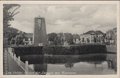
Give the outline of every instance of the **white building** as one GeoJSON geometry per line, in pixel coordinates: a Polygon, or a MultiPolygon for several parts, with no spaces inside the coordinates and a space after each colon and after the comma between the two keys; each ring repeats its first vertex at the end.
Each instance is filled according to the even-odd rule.
{"type": "Polygon", "coordinates": [[[33,43],[33,34],[31,33],[26,33],[25,35],[25,39],[23,39],[24,45],[32,45],[33,43]]]}
{"type": "Polygon", "coordinates": [[[80,35],[80,43],[103,43],[104,38],[103,37],[104,35],[105,34],[100,31],[89,31],[80,35]]]}

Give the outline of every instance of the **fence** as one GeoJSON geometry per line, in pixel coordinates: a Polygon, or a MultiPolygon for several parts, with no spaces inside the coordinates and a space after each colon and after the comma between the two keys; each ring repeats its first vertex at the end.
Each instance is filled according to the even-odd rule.
{"type": "Polygon", "coordinates": [[[19,55],[18,58],[14,52],[13,54],[13,49],[9,47],[8,49],[8,53],[12,58],[18,65],[19,66],[23,69],[26,75],[31,74],[36,74],[38,73],[34,73],[34,68],[33,70],[30,66],[29,68],[29,62],[27,61],[25,61],[25,63],[21,61],[21,59],[19,55]]]}

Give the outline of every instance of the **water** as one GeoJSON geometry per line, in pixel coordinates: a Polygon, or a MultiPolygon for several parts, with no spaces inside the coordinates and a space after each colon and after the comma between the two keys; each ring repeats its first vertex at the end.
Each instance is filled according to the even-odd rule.
{"type": "Polygon", "coordinates": [[[43,55],[45,56],[41,55],[33,55],[23,56],[22,59],[23,61],[28,60],[30,65],[29,65],[33,70],[39,74],[46,75],[97,75],[116,74],[117,68],[116,58],[116,54],[84,54],[82,55],[43,55]]]}

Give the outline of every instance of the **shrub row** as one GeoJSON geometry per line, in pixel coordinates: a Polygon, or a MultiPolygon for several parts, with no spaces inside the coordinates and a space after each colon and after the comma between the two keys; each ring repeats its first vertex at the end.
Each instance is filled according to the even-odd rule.
{"type": "Polygon", "coordinates": [[[104,45],[79,45],[75,46],[71,46],[67,47],[61,46],[47,46],[43,48],[43,50],[45,54],[58,55],[75,55],[84,54],[97,53],[105,53],[106,51],[106,46],[104,45]]]}
{"type": "Polygon", "coordinates": [[[35,46],[31,46],[27,47],[13,47],[14,52],[13,50],[13,52],[18,56],[28,55],[32,55],[37,54],[35,55],[39,54],[43,54],[43,47],[35,46]]]}
{"type": "Polygon", "coordinates": [[[106,46],[104,45],[78,45],[74,46],[70,45],[72,46],[66,46],[68,47],[62,46],[43,46],[45,47],[36,46],[22,47],[14,47],[14,51],[17,56],[20,55],[18,56],[27,55],[41,55],[45,54],[52,55],[75,55],[84,54],[99,53],[103,53],[108,52],[106,50],[106,46]]]}

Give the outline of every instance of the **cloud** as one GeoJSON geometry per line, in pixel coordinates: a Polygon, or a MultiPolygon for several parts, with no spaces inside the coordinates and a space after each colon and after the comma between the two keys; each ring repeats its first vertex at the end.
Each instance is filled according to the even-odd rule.
{"type": "Polygon", "coordinates": [[[34,18],[38,16],[45,17],[47,32],[47,33],[56,32],[65,32],[76,33],[80,34],[87,31],[92,30],[99,30],[97,29],[104,31],[102,32],[106,32],[109,29],[116,27],[116,14],[117,12],[116,5],[112,4],[90,4],[73,5],[75,4],[67,5],[46,5],[40,4],[42,5],[23,4],[19,10],[20,12],[19,14],[15,16],[15,21],[11,23],[13,27],[17,28],[26,32],[33,32],[34,22],[34,18]]]}

